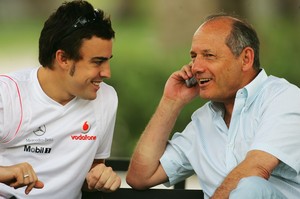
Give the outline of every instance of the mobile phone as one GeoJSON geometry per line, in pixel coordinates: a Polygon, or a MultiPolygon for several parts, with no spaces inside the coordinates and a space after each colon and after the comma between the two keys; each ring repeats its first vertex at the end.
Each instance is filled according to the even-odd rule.
{"type": "Polygon", "coordinates": [[[191,78],[187,80],[185,80],[186,86],[189,88],[195,86],[197,83],[197,79],[194,77],[191,78]]]}

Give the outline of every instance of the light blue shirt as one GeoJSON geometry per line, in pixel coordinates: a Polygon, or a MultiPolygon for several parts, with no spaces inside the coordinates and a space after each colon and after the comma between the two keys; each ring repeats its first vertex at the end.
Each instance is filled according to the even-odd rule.
{"type": "Polygon", "coordinates": [[[248,151],[253,150],[261,150],[269,153],[277,157],[281,162],[278,167],[274,170],[269,180],[276,187],[289,198],[298,198],[300,194],[300,89],[283,79],[272,76],[268,76],[263,69],[254,80],[246,86],[237,92],[229,130],[223,120],[224,112],[223,104],[212,102],[208,102],[202,107],[195,111],[192,116],[192,120],[186,127],[182,133],[175,133],[169,143],[165,152],[160,161],[169,178],[167,185],[172,185],[195,173],[196,173],[206,197],[211,196],[231,170],[237,166],[245,157],[248,151]]]}

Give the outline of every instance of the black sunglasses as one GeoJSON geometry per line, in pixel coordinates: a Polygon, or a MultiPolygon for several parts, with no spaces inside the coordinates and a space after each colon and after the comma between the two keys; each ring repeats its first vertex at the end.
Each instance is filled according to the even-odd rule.
{"type": "Polygon", "coordinates": [[[84,16],[80,16],[76,21],[65,33],[61,38],[61,40],[62,40],[69,35],[75,31],[83,27],[89,25],[87,24],[91,24],[98,20],[99,20],[100,16],[99,11],[96,9],[94,9],[93,16],[91,17],[84,16]]]}

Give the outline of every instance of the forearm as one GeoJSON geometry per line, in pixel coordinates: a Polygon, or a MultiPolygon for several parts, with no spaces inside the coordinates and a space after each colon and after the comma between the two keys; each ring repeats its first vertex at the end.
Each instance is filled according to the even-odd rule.
{"type": "Polygon", "coordinates": [[[255,169],[250,170],[246,168],[245,169],[243,165],[239,165],[231,172],[228,175],[224,180],[220,186],[218,187],[213,196],[211,199],[225,199],[229,198],[230,192],[236,188],[240,180],[243,178],[251,176],[258,176],[267,179],[269,178],[269,174],[265,175],[263,175],[255,170],[255,169]]]}
{"type": "Polygon", "coordinates": [[[235,169],[226,177],[222,183],[216,190],[214,194],[211,198],[212,199],[228,199],[229,197],[230,192],[236,188],[241,178],[248,176],[244,174],[246,173],[241,173],[240,174],[239,169],[235,169]]]}
{"type": "Polygon", "coordinates": [[[6,183],[11,180],[10,177],[9,178],[6,174],[6,170],[4,166],[0,166],[0,183],[6,183]]]}
{"type": "Polygon", "coordinates": [[[177,118],[182,108],[182,105],[175,101],[166,98],[162,98],[158,106],[156,111],[144,131],[137,145],[132,157],[127,176],[127,180],[129,183],[134,185],[138,179],[140,186],[142,182],[146,182],[156,173],[158,168],[160,164],[159,160],[164,152],[171,132],[173,128],[177,118]]]}
{"type": "Polygon", "coordinates": [[[267,179],[269,178],[274,168],[279,164],[279,160],[275,157],[265,152],[256,150],[255,150],[248,152],[248,153],[244,161],[243,161],[236,167],[230,172],[221,184],[216,190],[214,194],[211,198],[212,199],[225,199],[229,198],[230,192],[236,188],[240,180],[245,177],[254,176],[258,176],[267,179]]]}

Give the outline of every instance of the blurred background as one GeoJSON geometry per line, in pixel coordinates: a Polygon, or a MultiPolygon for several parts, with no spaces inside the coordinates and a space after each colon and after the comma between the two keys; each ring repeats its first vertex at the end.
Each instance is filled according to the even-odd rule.
{"type": "MultiPolygon", "coordinates": [[[[300,69],[299,65],[300,49],[300,0],[174,0],[112,0],[88,0],[94,7],[102,9],[111,16],[113,27],[116,32],[113,51],[114,57],[111,61],[112,78],[106,81],[116,88],[119,98],[119,107],[112,149],[112,157],[120,158],[129,158],[139,137],[154,111],[159,101],[165,82],[171,73],[190,61],[189,53],[192,35],[207,15],[220,12],[232,13],[247,19],[256,29],[261,41],[261,64],[269,74],[285,78],[300,87],[300,69]]],[[[63,1],[59,0],[0,0],[0,73],[5,73],[29,67],[38,67],[38,38],[44,22],[48,17],[63,1]]],[[[206,101],[196,99],[184,109],[173,131],[181,131],[189,121],[191,113],[206,101]]]]}

